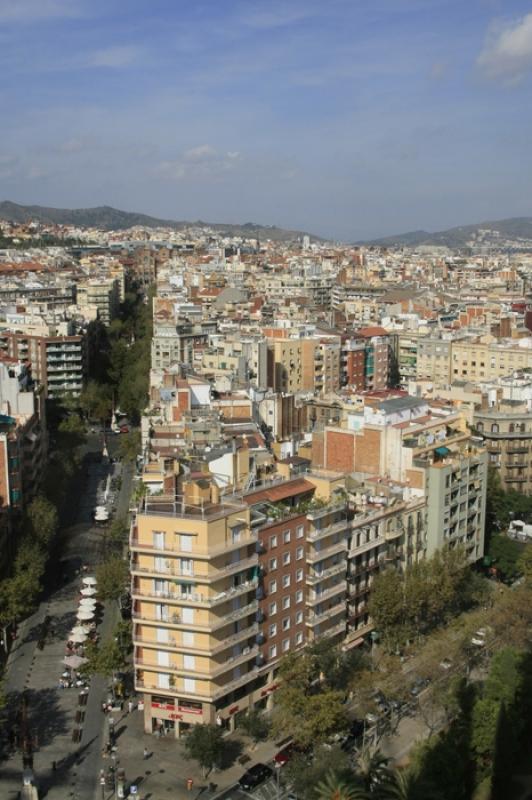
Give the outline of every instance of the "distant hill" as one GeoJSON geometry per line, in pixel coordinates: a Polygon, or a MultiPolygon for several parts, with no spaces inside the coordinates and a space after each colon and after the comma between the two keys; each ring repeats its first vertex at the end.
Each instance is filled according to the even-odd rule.
{"type": "Polygon", "coordinates": [[[424,230],[420,230],[359,243],[359,244],[372,245],[384,247],[389,246],[396,246],[415,247],[421,245],[438,245],[453,248],[463,248],[479,231],[488,229],[499,233],[503,239],[517,240],[522,239],[532,240],[532,217],[517,217],[502,220],[482,222],[482,223],[456,227],[446,230],[430,233],[424,230]]]}
{"type": "MultiPolygon", "coordinates": [[[[180,230],[191,226],[214,229],[222,234],[251,238],[268,239],[285,242],[302,238],[304,232],[279,228],[275,226],[265,226],[255,223],[235,224],[177,221],[156,218],[140,213],[123,211],[107,206],[102,206],[84,209],[61,209],[34,205],[26,206],[3,200],[0,204],[0,219],[21,223],[25,223],[33,220],[46,224],[60,224],[84,227],[92,227],[108,230],[120,230],[138,226],[155,228],[164,227],[180,230]]],[[[312,240],[319,240],[319,237],[311,235],[312,240]]]]}

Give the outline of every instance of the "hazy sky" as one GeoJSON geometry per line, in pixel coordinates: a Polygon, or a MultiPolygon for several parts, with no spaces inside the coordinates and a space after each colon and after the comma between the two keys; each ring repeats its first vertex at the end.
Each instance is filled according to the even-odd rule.
{"type": "Polygon", "coordinates": [[[532,4],[518,0],[238,0],[0,0],[0,199],[72,207],[106,204],[172,218],[233,222],[251,221],[295,227],[346,240],[423,228],[435,229],[488,219],[532,214],[532,4]]]}

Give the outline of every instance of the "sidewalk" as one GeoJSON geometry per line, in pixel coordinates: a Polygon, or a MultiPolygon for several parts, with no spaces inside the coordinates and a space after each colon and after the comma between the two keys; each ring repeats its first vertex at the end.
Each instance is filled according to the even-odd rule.
{"type": "MultiPolygon", "coordinates": [[[[19,626],[18,637],[7,660],[5,684],[7,704],[2,713],[2,730],[6,739],[20,704],[20,695],[24,690],[28,699],[28,714],[32,735],[37,738],[33,767],[41,797],[45,796],[51,800],[93,800],[97,783],[103,732],[103,721],[100,706],[108,682],[97,676],[92,678],[83,722],[80,726],[76,720],[79,692],[75,689],[60,689],[59,684],[68,633],[74,625],[81,580],[77,574],[40,605],[39,609],[19,626]],[[46,616],[50,617],[49,631],[42,650],[38,650],[39,628],[46,616]],[[73,730],[83,728],[80,743],[73,741],[73,730]]],[[[101,470],[96,467],[90,469],[85,491],[77,501],[76,524],[66,530],[66,545],[62,557],[70,562],[96,564],[99,557],[102,533],[91,524],[96,486],[101,478],[101,470]]],[[[6,758],[5,741],[0,750],[0,798],[17,798],[22,782],[22,756],[19,750],[6,758]]],[[[106,610],[98,632],[104,640],[116,622],[117,610],[112,605],[106,610]]],[[[131,479],[128,469],[120,494],[117,513],[127,513],[131,479]]]]}
{"type": "MultiPolygon", "coordinates": [[[[240,754],[240,742],[243,754],[251,759],[241,766],[236,759],[228,769],[213,772],[204,779],[197,762],[185,759],[182,742],[169,735],[160,739],[153,735],[143,733],[143,712],[135,710],[130,714],[126,713],[116,719],[115,727],[117,735],[117,765],[125,770],[127,786],[133,783],[138,787],[137,800],[162,800],[170,796],[174,800],[195,800],[200,794],[206,798],[211,798],[234,785],[245,771],[254,763],[271,761],[279,747],[272,741],[261,743],[252,751],[249,739],[237,731],[227,736],[224,741],[235,754],[240,754]],[[193,790],[188,792],[185,784],[188,778],[193,779],[193,790]],[[145,746],[150,755],[145,761],[142,754],[145,746]],[[217,786],[213,794],[208,789],[211,782],[217,786]]],[[[109,759],[100,759],[99,769],[109,767],[109,759]]],[[[101,793],[97,792],[92,800],[101,800],[101,793]]]]}

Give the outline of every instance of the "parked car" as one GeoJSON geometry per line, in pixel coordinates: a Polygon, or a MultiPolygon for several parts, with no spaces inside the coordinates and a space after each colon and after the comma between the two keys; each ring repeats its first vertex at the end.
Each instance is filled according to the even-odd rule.
{"type": "Polygon", "coordinates": [[[426,678],[417,678],[413,684],[410,690],[410,694],[414,697],[416,697],[429,685],[430,681],[426,678]]]}
{"type": "Polygon", "coordinates": [[[274,762],[279,765],[282,766],[292,759],[296,754],[305,752],[304,750],[295,743],[291,742],[283,747],[274,757],[274,762]]]}
{"type": "Polygon", "coordinates": [[[241,777],[238,782],[241,788],[245,790],[251,790],[273,776],[273,769],[262,763],[257,763],[244,773],[241,777]]]}
{"type": "Polygon", "coordinates": [[[448,670],[453,666],[453,662],[448,658],[444,658],[440,663],[440,668],[447,671],[448,670]]]}
{"type": "Polygon", "coordinates": [[[479,647],[483,647],[485,644],[485,640],[487,632],[487,628],[479,628],[473,636],[471,640],[472,644],[479,647]]]}

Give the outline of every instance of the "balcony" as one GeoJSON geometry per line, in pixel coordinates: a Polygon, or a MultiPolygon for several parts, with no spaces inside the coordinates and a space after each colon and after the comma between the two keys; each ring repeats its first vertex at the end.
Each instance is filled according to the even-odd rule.
{"type": "Polygon", "coordinates": [[[152,647],[159,650],[174,650],[187,653],[211,657],[224,651],[235,644],[250,638],[255,638],[259,632],[259,627],[257,623],[253,624],[224,639],[214,646],[206,648],[196,647],[189,646],[177,641],[175,637],[169,636],[168,641],[164,642],[158,641],[154,638],[150,638],[137,634],[133,634],[133,643],[136,645],[141,645],[145,647],[152,647]]]}
{"type": "Polygon", "coordinates": [[[347,566],[346,562],[342,560],[342,562],[334,565],[326,569],[319,573],[318,572],[307,574],[306,579],[307,584],[312,585],[319,583],[332,576],[346,572],[347,566]]]}
{"type": "Polygon", "coordinates": [[[343,600],[321,612],[310,612],[306,620],[306,625],[313,627],[340,614],[346,614],[346,604],[345,600],[343,600]]]}
{"type": "Polygon", "coordinates": [[[347,504],[345,500],[340,500],[342,501],[332,502],[321,508],[314,509],[307,512],[307,519],[312,520],[319,519],[335,511],[345,511],[347,507],[347,504]]]}
{"type": "Polygon", "coordinates": [[[151,567],[141,566],[133,562],[130,568],[132,574],[144,574],[153,575],[157,577],[174,576],[190,580],[195,580],[202,583],[213,583],[229,575],[258,566],[258,556],[255,554],[252,556],[230,564],[221,568],[214,568],[209,572],[201,572],[179,569],[176,561],[170,561],[164,569],[156,569],[155,566],[151,567]]]}
{"type": "Polygon", "coordinates": [[[215,667],[210,671],[202,671],[197,669],[186,668],[174,663],[163,665],[147,661],[141,658],[134,658],[134,667],[149,670],[155,672],[171,672],[183,677],[193,677],[201,679],[210,680],[222,675],[230,669],[257,657],[260,649],[256,646],[245,648],[247,651],[231,657],[215,667]]]}
{"type": "Polygon", "coordinates": [[[216,700],[244,685],[257,678],[259,674],[258,668],[254,667],[251,671],[240,677],[226,684],[213,693],[212,699],[216,700]]]}
{"type": "Polygon", "coordinates": [[[344,530],[348,530],[350,527],[350,521],[346,519],[320,529],[316,528],[308,532],[306,540],[312,542],[317,541],[344,530]]]}
{"type": "Polygon", "coordinates": [[[326,559],[336,554],[347,551],[347,541],[342,541],[322,550],[315,550],[312,552],[307,552],[306,557],[306,563],[313,564],[326,559]]]}
{"type": "Polygon", "coordinates": [[[307,605],[313,606],[340,593],[346,594],[347,590],[347,581],[343,580],[326,590],[320,593],[314,592],[310,593],[306,600],[307,605]]]}
{"type": "Polygon", "coordinates": [[[171,602],[180,603],[187,605],[197,605],[212,608],[234,598],[256,589],[258,585],[258,579],[254,579],[246,582],[238,586],[230,588],[213,596],[209,596],[198,593],[180,593],[167,590],[147,591],[140,591],[140,589],[133,587],[132,592],[133,598],[153,600],[165,599],[171,602]]]}
{"type": "Polygon", "coordinates": [[[134,551],[175,555],[181,557],[192,559],[202,559],[209,560],[225,553],[234,551],[249,544],[255,544],[257,540],[257,534],[253,532],[251,536],[242,537],[237,541],[229,541],[222,546],[210,549],[208,552],[186,551],[181,550],[179,544],[165,541],[163,547],[156,546],[152,543],[142,542],[136,537],[130,537],[130,549],[134,551]]]}
{"type": "Polygon", "coordinates": [[[385,545],[386,541],[385,537],[380,536],[356,547],[352,544],[348,554],[350,558],[357,556],[368,551],[385,545]]]}
{"type": "Polygon", "coordinates": [[[252,614],[256,614],[258,609],[258,603],[256,600],[222,617],[216,617],[209,620],[208,624],[204,625],[197,623],[183,623],[179,614],[169,614],[164,618],[160,619],[154,616],[134,610],[132,613],[132,619],[134,623],[146,623],[160,627],[173,627],[199,633],[204,632],[209,633],[213,631],[218,630],[228,624],[252,614]]]}

